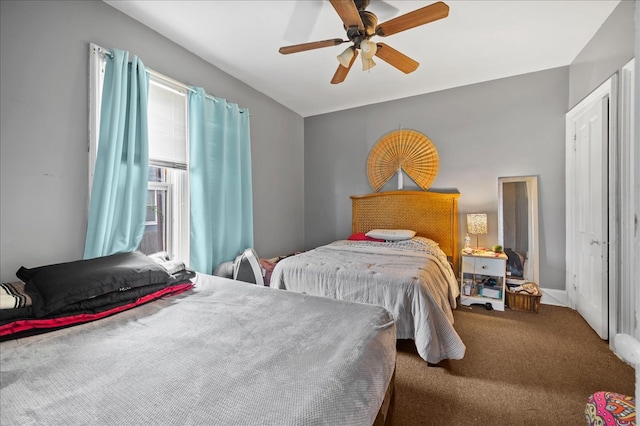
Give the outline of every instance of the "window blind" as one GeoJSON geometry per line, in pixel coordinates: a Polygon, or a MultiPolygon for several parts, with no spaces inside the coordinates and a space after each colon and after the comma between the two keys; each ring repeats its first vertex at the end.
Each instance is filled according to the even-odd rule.
{"type": "Polygon", "coordinates": [[[187,112],[187,97],[184,88],[173,87],[170,83],[159,81],[157,77],[151,76],[149,83],[149,107],[148,119],[149,141],[149,154],[150,164],[158,166],[182,169],[187,169],[187,112]]]}

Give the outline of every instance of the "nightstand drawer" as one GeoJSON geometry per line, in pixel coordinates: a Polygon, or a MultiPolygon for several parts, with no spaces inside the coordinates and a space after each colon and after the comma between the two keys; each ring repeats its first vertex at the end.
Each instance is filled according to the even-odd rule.
{"type": "Polygon", "coordinates": [[[481,258],[479,257],[463,256],[462,262],[463,271],[476,274],[502,276],[505,274],[505,269],[506,265],[504,259],[481,258]]]}

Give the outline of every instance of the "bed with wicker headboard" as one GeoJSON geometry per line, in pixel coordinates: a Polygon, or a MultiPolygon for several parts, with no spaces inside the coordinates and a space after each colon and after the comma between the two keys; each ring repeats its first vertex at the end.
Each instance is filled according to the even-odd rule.
{"type": "Polygon", "coordinates": [[[458,253],[457,205],[460,192],[442,192],[398,190],[400,191],[379,192],[363,195],[354,195],[350,197],[352,201],[352,233],[367,232],[372,229],[408,229],[416,231],[416,235],[425,237],[438,242],[440,247],[452,262],[454,271],[458,271],[458,253]]]}
{"type": "Polygon", "coordinates": [[[454,270],[457,265],[457,200],[460,194],[416,191],[392,191],[351,197],[353,204],[353,233],[347,240],[339,240],[280,260],[272,271],[270,282],[272,288],[383,306],[395,317],[397,339],[413,339],[420,357],[431,363],[437,363],[445,359],[459,359],[464,356],[465,346],[453,326],[453,310],[456,306],[459,289],[454,270]],[[387,238],[374,240],[364,234],[372,229],[380,229],[387,238]],[[391,234],[404,233],[397,230],[415,230],[416,236],[406,236],[401,239],[391,238],[391,234]]]}

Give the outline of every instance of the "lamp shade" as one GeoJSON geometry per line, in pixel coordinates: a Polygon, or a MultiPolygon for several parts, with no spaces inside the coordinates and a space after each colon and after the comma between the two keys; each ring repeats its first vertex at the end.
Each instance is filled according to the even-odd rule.
{"type": "Polygon", "coordinates": [[[374,67],[377,64],[372,60],[374,59],[366,58],[363,55],[362,60],[362,69],[363,71],[367,71],[374,67]]]}
{"type": "Polygon", "coordinates": [[[377,45],[373,42],[369,40],[363,40],[360,44],[361,51],[362,55],[362,59],[363,71],[366,71],[372,68],[376,65],[372,58],[376,55],[377,49],[377,45]]]}
{"type": "Polygon", "coordinates": [[[470,234],[476,234],[474,235],[483,234],[487,234],[487,214],[467,214],[467,232],[470,234]]]}
{"type": "Polygon", "coordinates": [[[373,58],[375,55],[377,51],[377,46],[375,42],[368,40],[363,40],[360,44],[363,59],[364,58],[369,59],[373,58]]]}
{"type": "Polygon", "coordinates": [[[347,47],[341,54],[337,56],[337,58],[341,65],[346,68],[349,68],[350,62],[354,55],[354,49],[351,47],[347,47]]]}

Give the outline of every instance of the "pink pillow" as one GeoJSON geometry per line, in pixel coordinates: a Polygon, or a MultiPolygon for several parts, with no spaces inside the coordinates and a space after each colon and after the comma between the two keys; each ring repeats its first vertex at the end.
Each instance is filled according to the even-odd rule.
{"type": "Polygon", "coordinates": [[[366,236],[364,232],[360,232],[362,233],[356,233],[349,236],[348,240],[357,241],[368,241],[383,242],[386,240],[374,238],[366,236]]]}

